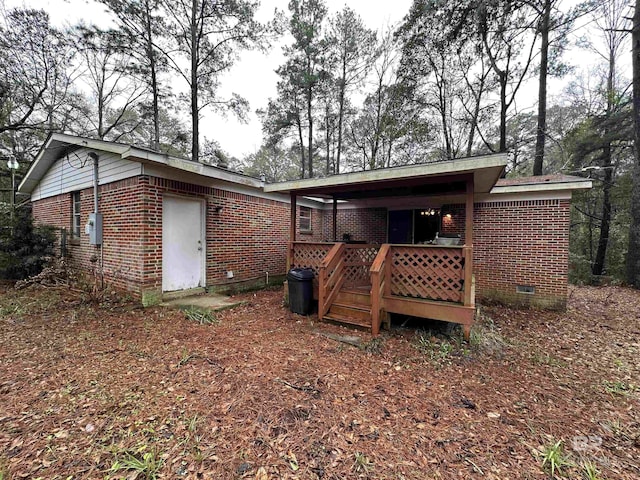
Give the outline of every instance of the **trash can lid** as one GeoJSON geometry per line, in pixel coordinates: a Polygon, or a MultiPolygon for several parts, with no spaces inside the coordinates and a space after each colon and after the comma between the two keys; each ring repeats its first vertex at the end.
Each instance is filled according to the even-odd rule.
{"type": "Polygon", "coordinates": [[[289,271],[287,275],[288,279],[297,280],[312,280],[314,277],[314,273],[312,269],[306,268],[294,268],[289,271]]]}

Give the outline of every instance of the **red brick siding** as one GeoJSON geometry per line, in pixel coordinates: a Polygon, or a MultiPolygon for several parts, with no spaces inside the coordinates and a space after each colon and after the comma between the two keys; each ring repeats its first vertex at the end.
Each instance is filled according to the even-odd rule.
{"type": "MultiPolygon", "coordinates": [[[[259,197],[152,177],[140,176],[100,187],[100,209],[104,216],[104,272],[106,281],[136,292],[149,289],[160,290],[162,283],[162,196],[167,193],[203,199],[206,205],[206,273],[208,285],[217,285],[263,277],[267,271],[271,276],[285,273],[290,214],[289,204],[259,197]],[[234,279],[226,278],[226,271],[234,271],[234,279]],[[219,212],[214,208],[218,205],[224,207],[219,212]]],[[[474,243],[474,262],[478,298],[497,296],[508,301],[527,302],[533,299],[549,305],[562,307],[566,300],[568,264],[569,200],[537,200],[531,201],[489,202],[475,204],[474,243]],[[515,293],[518,284],[535,286],[535,296],[515,293]]],[[[370,209],[338,209],[338,238],[348,232],[352,239],[381,244],[387,241],[387,212],[385,208],[370,209]]],[[[71,224],[71,193],[32,202],[35,222],[69,229],[71,224]]],[[[324,241],[332,239],[332,212],[330,208],[325,210],[312,210],[312,233],[298,233],[297,238],[303,241],[324,241]]],[[[99,249],[88,244],[88,236],[82,233],[79,245],[68,244],[71,264],[91,271],[94,265],[90,259],[100,253],[99,249]]],[[[452,213],[451,221],[443,218],[442,232],[464,234],[464,205],[443,206],[442,213],[452,213]]],[[[93,206],[92,188],[81,191],[81,223],[83,230],[93,206]]]]}
{"type": "Polygon", "coordinates": [[[290,213],[289,204],[210,187],[206,187],[158,178],[151,177],[145,180],[145,208],[147,212],[146,229],[148,247],[144,258],[145,288],[162,288],[162,194],[172,194],[186,196],[204,200],[206,207],[206,273],[207,285],[217,285],[264,277],[266,272],[273,276],[285,273],[286,257],[286,247],[288,239],[290,213]],[[227,271],[232,271],[235,276],[231,279],[227,279],[227,271]],[[215,206],[222,206],[222,210],[217,211],[215,206]]]}
{"type": "Polygon", "coordinates": [[[72,213],[71,194],[64,194],[33,202],[32,207],[32,211],[35,223],[41,225],[50,225],[69,230],[71,226],[71,217],[72,213]]]}
{"type": "MultiPolygon", "coordinates": [[[[534,303],[555,308],[564,308],[566,302],[568,275],[569,229],[570,200],[530,200],[518,201],[475,203],[474,208],[474,269],[476,280],[476,293],[478,298],[497,298],[501,300],[519,303],[534,303]],[[535,295],[516,293],[516,285],[535,286],[535,295]]],[[[464,234],[464,205],[443,206],[443,212],[452,212],[451,220],[443,219],[443,232],[464,234]]]]}
{"type": "MultiPolygon", "coordinates": [[[[337,209],[337,239],[341,240],[344,233],[349,233],[352,240],[362,240],[372,244],[382,244],[386,242],[387,236],[387,208],[369,208],[367,209],[337,209]]],[[[333,211],[329,209],[324,211],[324,239],[333,240],[333,211]]]]}
{"type": "MultiPolygon", "coordinates": [[[[286,266],[286,249],[289,239],[290,204],[243,194],[153,177],[142,176],[113,183],[100,187],[100,209],[104,217],[104,263],[105,279],[109,282],[137,292],[162,289],[162,200],[164,193],[204,199],[206,207],[206,277],[208,285],[227,284],[262,277],[268,272],[270,276],[284,274],[286,266]],[[233,271],[234,279],[227,279],[227,271],[233,271]],[[218,205],[224,207],[219,211],[215,210],[218,205]]],[[[33,202],[36,222],[69,229],[71,222],[71,193],[33,202]]],[[[90,272],[94,265],[90,260],[93,255],[99,254],[99,249],[88,244],[88,236],[82,233],[79,245],[69,245],[70,264],[90,272]]],[[[312,232],[298,236],[301,241],[322,241],[323,211],[312,209],[312,232]]],[[[83,231],[89,214],[93,209],[93,190],[87,189],[81,192],[81,223],[83,231]]]]}
{"type": "MultiPolygon", "coordinates": [[[[100,203],[99,208],[104,220],[102,257],[104,262],[103,268],[105,281],[122,288],[138,291],[142,281],[141,261],[140,254],[142,242],[141,232],[143,224],[141,194],[136,177],[100,187],[99,196],[100,203]]],[[[89,244],[89,237],[84,232],[84,227],[88,220],[88,214],[93,211],[93,188],[80,191],[81,205],[81,235],[79,240],[71,239],[70,233],[72,209],[71,202],[71,192],[33,202],[33,215],[36,223],[51,225],[61,228],[66,228],[69,233],[67,250],[70,264],[74,267],[90,272],[99,264],[100,248],[89,244]]]]}

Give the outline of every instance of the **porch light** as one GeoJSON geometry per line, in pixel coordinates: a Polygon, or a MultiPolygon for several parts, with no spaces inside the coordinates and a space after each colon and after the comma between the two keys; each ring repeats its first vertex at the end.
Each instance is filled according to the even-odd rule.
{"type": "Polygon", "coordinates": [[[428,210],[422,210],[420,213],[421,216],[432,216],[437,214],[440,212],[436,209],[432,209],[428,210]]]}
{"type": "Polygon", "coordinates": [[[452,216],[452,214],[451,213],[447,213],[446,215],[445,213],[445,217],[447,220],[451,220],[452,216]]]}

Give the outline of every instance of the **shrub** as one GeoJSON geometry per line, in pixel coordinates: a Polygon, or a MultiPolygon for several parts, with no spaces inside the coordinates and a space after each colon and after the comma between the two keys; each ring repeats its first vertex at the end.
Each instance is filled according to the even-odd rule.
{"type": "Polygon", "coordinates": [[[52,227],[34,226],[30,208],[25,207],[16,209],[12,223],[10,219],[10,212],[6,209],[0,212],[0,224],[5,226],[0,230],[0,279],[20,280],[40,273],[47,262],[54,254],[54,247],[56,238],[52,227]]]}

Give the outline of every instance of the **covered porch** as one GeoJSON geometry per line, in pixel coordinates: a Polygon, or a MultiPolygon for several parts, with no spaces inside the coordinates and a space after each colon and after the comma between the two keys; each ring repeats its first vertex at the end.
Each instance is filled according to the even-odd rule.
{"type": "MultiPolygon", "coordinates": [[[[265,190],[289,193],[291,197],[290,239],[287,258],[287,268],[311,268],[314,272],[314,295],[318,302],[318,318],[368,328],[376,336],[383,325],[389,326],[389,314],[394,313],[462,324],[464,335],[468,338],[475,314],[475,300],[473,274],[474,200],[478,194],[487,194],[500,176],[507,160],[505,155],[491,155],[436,163],[338,175],[326,178],[301,180],[268,185],[265,190]],[[464,229],[459,244],[445,245],[442,239],[435,238],[417,243],[418,235],[397,235],[396,218],[388,213],[405,205],[429,207],[430,199],[443,196],[464,206],[464,229]],[[351,238],[340,231],[338,208],[349,202],[362,202],[385,207],[387,214],[386,241],[373,243],[351,238]],[[302,241],[298,234],[299,220],[297,202],[300,197],[322,199],[331,218],[331,230],[328,241],[302,241]]],[[[402,220],[397,227],[402,230],[402,220]]]]}

